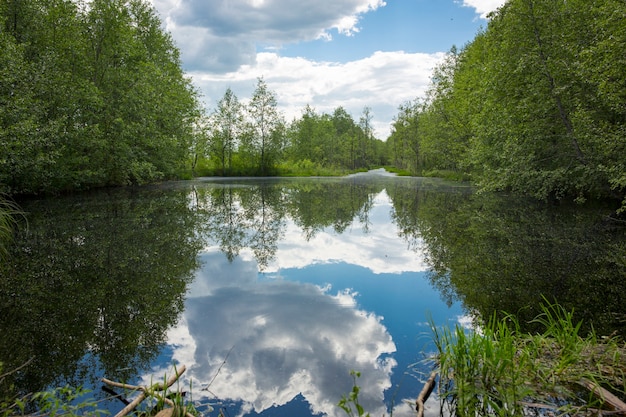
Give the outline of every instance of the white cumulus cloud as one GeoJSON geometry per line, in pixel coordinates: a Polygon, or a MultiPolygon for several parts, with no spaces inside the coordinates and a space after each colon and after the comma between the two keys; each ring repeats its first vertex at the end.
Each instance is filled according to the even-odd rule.
{"type": "Polygon", "coordinates": [[[257,77],[263,77],[270,89],[276,92],[279,106],[288,121],[300,116],[303,108],[308,104],[314,107],[318,113],[331,113],[335,108],[342,106],[351,114],[357,123],[364,106],[369,106],[372,110],[375,133],[381,139],[385,139],[389,133],[392,120],[397,113],[397,107],[405,101],[414,99],[424,93],[429,83],[432,69],[443,57],[443,53],[428,54],[397,52],[377,52],[369,57],[360,60],[342,63],[312,61],[304,58],[282,57],[276,53],[265,52],[257,54],[256,63],[243,66],[236,71],[222,73],[192,72],[194,81],[204,94],[204,98],[209,108],[213,108],[229,86],[241,100],[250,97],[255,86],[257,77]]]}
{"type": "Polygon", "coordinates": [[[376,52],[366,58],[345,63],[313,61],[305,58],[281,57],[278,52],[266,52],[273,49],[280,52],[281,45],[317,39],[331,40],[334,36],[349,36],[359,32],[359,21],[362,16],[386,5],[383,0],[328,0],[310,1],[287,0],[152,0],[181,52],[184,66],[201,92],[208,109],[213,109],[228,87],[243,101],[251,96],[257,77],[263,77],[270,88],[277,93],[279,106],[288,121],[300,116],[302,110],[308,103],[319,112],[331,112],[339,106],[344,107],[357,122],[365,106],[372,108],[374,133],[382,140],[390,133],[390,125],[399,105],[422,94],[429,82],[432,69],[443,54],[406,53],[402,51],[388,52],[376,52]],[[258,52],[262,45],[265,51],[258,52]]]}
{"type": "Polygon", "coordinates": [[[471,7],[475,9],[476,13],[480,14],[481,18],[486,18],[489,13],[495,10],[504,4],[507,0],[463,0],[462,4],[467,7],[471,7]]]}
{"type": "MultiPolygon", "coordinates": [[[[357,122],[365,106],[372,108],[374,134],[381,139],[387,138],[399,105],[423,95],[429,83],[432,70],[444,53],[410,53],[402,51],[373,52],[370,56],[348,62],[336,62],[316,61],[301,57],[284,57],[280,55],[281,47],[319,39],[332,42],[335,37],[357,35],[363,17],[387,6],[383,0],[151,0],[180,50],[184,67],[198,87],[209,110],[213,109],[228,87],[243,101],[251,96],[257,77],[263,77],[271,90],[277,93],[278,103],[288,122],[301,115],[301,111],[308,103],[319,112],[329,113],[339,106],[344,107],[357,122]]],[[[504,0],[454,0],[460,5],[474,8],[482,17],[502,4],[504,0]]]]}
{"type": "Polygon", "coordinates": [[[255,51],[258,45],[279,45],[322,38],[330,39],[333,32],[345,35],[350,35],[359,31],[358,22],[363,14],[385,6],[385,2],[381,0],[320,0],[314,1],[284,0],[154,0],[154,4],[183,53],[184,66],[189,70],[218,72],[233,71],[245,64],[252,65],[255,61],[255,55],[249,51],[255,51]]]}

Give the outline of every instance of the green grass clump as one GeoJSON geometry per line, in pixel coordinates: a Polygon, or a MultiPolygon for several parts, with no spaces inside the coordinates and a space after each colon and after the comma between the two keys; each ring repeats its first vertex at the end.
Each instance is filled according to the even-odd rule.
{"type": "Polygon", "coordinates": [[[623,400],[626,396],[626,345],[614,338],[600,339],[594,334],[584,337],[579,334],[580,324],[573,321],[573,314],[556,305],[543,305],[541,314],[534,320],[545,328],[542,333],[532,335],[521,332],[515,318],[510,315],[501,320],[492,319],[479,331],[470,331],[458,325],[452,330],[447,328],[439,329],[431,324],[438,353],[436,358],[440,374],[440,394],[451,408],[452,413],[461,416],[509,416],[527,414],[529,410],[577,415],[608,406],[604,394],[611,393],[623,400]]]}
{"type": "Polygon", "coordinates": [[[6,197],[0,195],[0,261],[7,258],[9,245],[11,244],[14,232],[18,224],[20,218],[24,220],[24,214],[17,205],[6,197]]]}
{"type": "Polygon", "coordinates": [[[286,162],[282,163],[277,166],[277,175],[287,177],[298,177],[321,176],[340,176],[345,174],[346,170],[338,168],[326,166],[306,159],[293,162],[286,162]]]}

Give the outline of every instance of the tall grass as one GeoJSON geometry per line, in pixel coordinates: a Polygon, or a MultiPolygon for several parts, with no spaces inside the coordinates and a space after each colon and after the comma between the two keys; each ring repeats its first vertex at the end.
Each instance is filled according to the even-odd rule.
{"type": "Polygon", "coordinates": [[[6,197],[0,195],[0,261],[6,259],[8,252],[8,248],[12,240],[14,231],[18,224],[19,218],[23,218],[23,214],[18,205],[10,200],[6,197]]]}
{"type": "Polygon", "coordinates": [[[579,336],[580,324],[573,321],[573,314],[555,304],[542,305],[542,313],[534,320],[545,328],[542,333],[531,335],[520,332],[518,321],[511,314],[500,320],[493,318],[479,332],[468,330],[458,325],[454,329],[438,328],[431,323],[434,340],[438,350],[437,360],[440,374],[440,395],[451,409],[452,413],[461,416],[513,416],[541,410],[553,413],[577,414],[605,406],[606,401],[600,393],[612,393],[623,399],[626,395],[626,363],[624,359],[625,345],[617,339],[600,340],[594,333],[585,337],[579,336]],[[594,391],[588,389],[590,385],[600,389],[594,391]]]}
{"type": "Polygon", "coordinates": [[[532,395],[532,390],[525,384],[522,369],[528,366],[529,356],[520,350],[515,337],[518,333],[516,321],[511,317],[498,321],[493,317],[481,333],[469,332],[458,324],[453,331],[448,328],[438,329],[432,325],[435,342],[439,352],[438,359],[440,370],[440,385],[443,389],[442,396],[450,401],[458,415],[464,416],[475,415],[493,415],[502,416],[518,414],[523,410],[520,401],[532,395]]]}

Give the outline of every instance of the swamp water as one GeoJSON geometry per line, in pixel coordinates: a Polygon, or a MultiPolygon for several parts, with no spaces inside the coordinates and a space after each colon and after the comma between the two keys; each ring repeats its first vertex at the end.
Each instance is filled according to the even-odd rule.
{"type": "MultiPolygon", "coordinates": [[[[413,403],[432,367],[426,359],[434,350],[429,325],[469,325],[471,316],[490,316],[495,310],[515,313],[523,324],[537,315],[542,299],[560,302],[600,334],[626,333],[626,239],[623,226],[608,217],[611,208],[549,207],[500,195],[477,195],[467,186],[430,179],[392,177],[376,171],[344,178],[270,179],[208,179],[137,188],[104,190],[85,194],[21,202],[29,220],[18,236],[9,261],[2,267],[0,326],[0,359],[6,372],[33,358],[28,367],[4,380],[3,391],[12,383],[26,393],[68,383],[93,388],[95,397],[101,397],[99,378],[145,384],[161,381],[175,363],[187,365],[180,387],[190,392],[195,402],[215,408],[210,414],[279,416],[344,415],[335,404],[352,388],[351,370],[361,372],[359,402],[373,414],[413,415],[413,403]]],[[[430,400],[431,414],[438,414],[437,401],[430,400]]],[[[122,403],[106,405],[115,413],[122,403]]]]}

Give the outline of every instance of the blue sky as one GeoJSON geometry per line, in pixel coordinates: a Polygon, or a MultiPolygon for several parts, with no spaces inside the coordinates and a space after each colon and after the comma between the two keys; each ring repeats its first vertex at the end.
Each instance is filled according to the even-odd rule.
{"type": "Polygon", "coordinates": [[[371,107],[376,137],[386,139],[390,132],[390,126],[400,104],[424,95],[433,68],[453,44],[459,47],[472,40],[479,29],[487,24],[486,14],[501,5],[505,0],[152,0],[180,50],[184,67],[199,89],[210,113],[229,86],[243,103],[252,95],[258,77],[263,77],[270,89],[276,93],[279,108],[288,122],[299,116],[307,104],[320,112],[331,113],[336,107],[343,106],[357,122],[365,106],[371,107]]]}
{"type": "Polygon", "coordinates": [[[474,37],[477,31],[486,21],[478,16],[473,8],[462,7],[452,1],[414,0],[387,0],[385,6],[379,8],[375,11],[364,14],[358,22],[359,32],[351,36],[334,36],[332,41],[320,40],[288,44],[280,53],[284,56],[303,56],[316,60],[327,60],[343,62],[365,58],[376,51],[403,51],[411,53],[435,53],[449,50],[452,45],[461,46],[474,37]]]}

